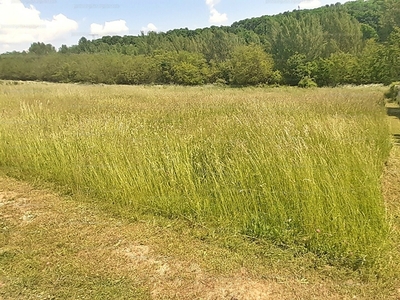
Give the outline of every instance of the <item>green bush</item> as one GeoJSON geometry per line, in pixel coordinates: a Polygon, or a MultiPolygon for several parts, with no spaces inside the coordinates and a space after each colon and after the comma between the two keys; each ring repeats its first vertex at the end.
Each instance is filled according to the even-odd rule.
{"type": "Polygon", "coordinates": [[[226,86],[227,84],[226,80],[222,78],[218,78],[214,83],[214,85],[219,86],[226,86]]]}
{"type": "Polygon", "coordinates": [[[318,86],[316,82],[311,78],[307,76],[306,76],[299,81],[298,86],[304,88],[313,88],[318,86]]]}
{"type": "Polygon", "coordinates": [[[389,101],[391,101],[396,102],[394,101],[400,102],[400,82],[393,82],[390,86],[388,91],[384,94],[385,98],[389,99],[389,101]]]}
{"type": "Polygon", "coordinates": [[[240,46],[235,48],[232,54],[232,57],[230,61],[231,65],[230,80],[233,85],[242,86],[264,84],[269,82],[273,74],[273,69],[274,63],[271,55],[265,52],[262,47],[253,44],[248,46],[240,46]]]}

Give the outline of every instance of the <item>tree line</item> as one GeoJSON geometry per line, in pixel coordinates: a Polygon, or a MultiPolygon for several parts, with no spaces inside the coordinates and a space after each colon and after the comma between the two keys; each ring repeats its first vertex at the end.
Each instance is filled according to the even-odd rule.
{"type": "Polygon", "coordinates": [[[106,36],[91,41],[82,36],[77,45],[68,46],[62,45],[57,51],[51,44],[33,43],[27,52],[16,52],[0,55],[0,78],[15,80],[39,80],[57,82],[81,82],[115,84],[168,84],[197,85],[211,83],[236,85],[281,84],[308,86],[334,86],[342,84],[359,84],[382,83],[387,84],[400,79],[400,2],[396,0],[359,0],[342,4],[329,5],[313,10],[297,10],[273,16],[265,16],[235,22],[230,26],[212,27],[194,30],[184,29],[177,29],[166,32],[151,32],[137,36],[106,36]]]}

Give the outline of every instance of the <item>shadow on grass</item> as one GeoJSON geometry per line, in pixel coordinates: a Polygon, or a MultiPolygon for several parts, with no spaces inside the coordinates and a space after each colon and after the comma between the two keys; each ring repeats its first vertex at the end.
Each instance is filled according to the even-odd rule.
{"type": "Polygon", "coordinates": [[[395,145],[400,145],[400,134],[394,134],[392,135],[394,140],[395,145]]]}
{"type": "Polygon", "coordinates": [[[392,126],[391,130],[394,143],[394,145],[400,146],[400,125],[399,127],[400,121],[400,107],[396,105],[391,105],[386,107],[388,116],[397,118],[393,120],[395,120],[394,122],[392,119],[392,126]]]}
{"type": "Polygon", "coordinates": [[[389,116],[393,116],[398,118],[399,120],[400,118],[400,107],[387,107],[387,113],[389,116]]]}

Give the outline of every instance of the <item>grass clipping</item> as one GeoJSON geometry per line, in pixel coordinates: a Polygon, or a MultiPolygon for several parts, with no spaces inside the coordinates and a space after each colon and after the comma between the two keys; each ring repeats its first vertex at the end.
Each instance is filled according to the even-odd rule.
{"type": "Polygon", "coordinates": [[[295,246],[327,258],[331,263],[349,266],[356,269],[361,266],[371,265],[384,254],[388,247],[389,226],[380,189],[380,177],[391,146],[384,109],[378,102],[381,92],[371,89],[320,89],[311,91],[292,89],[235,89],[164,87],[125,87],[25,84],[16,86],[1,86],[0,101],[1,120],[0,127],[0,166],[14,175],[35,177],[67,187],[73,192],[85,193],[101,202],[113,205],[115,209],[129,210],[133,213],[152,213],[174,218],[180,217],[215,228],[223,228],[255,238],[265,238],[285,247],[295,246]]]}

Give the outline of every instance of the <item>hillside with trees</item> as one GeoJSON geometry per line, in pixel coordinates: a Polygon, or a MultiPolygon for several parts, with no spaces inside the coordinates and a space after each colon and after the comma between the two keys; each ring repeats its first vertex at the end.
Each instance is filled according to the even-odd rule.
{"type": "Polygon", "coordinates": [[[50,44],[33,43],[27,52],[13,52],[0,55],[0,79],[17,80],[35,80],[57,82],[79,82],[117,84],[167,84],[198,85],[212,83],[240,86],[264,84],[280,84],[310,86],[334,86],[344,84],[361,84],[382,83],[387,84],[400,79],[400,2],[396,0],[359,0],[343,4],[339,3],[311,10],[297,10],[273,16],[264,16],[235,22],[230,26],[213,27],[193,30],[185,29],[177,29],[166,32],[151,32],[137,36],[107,36],[92,40],[82,37],[76,45],[70,46],[62,45],[58,51],[50,44]]]}

